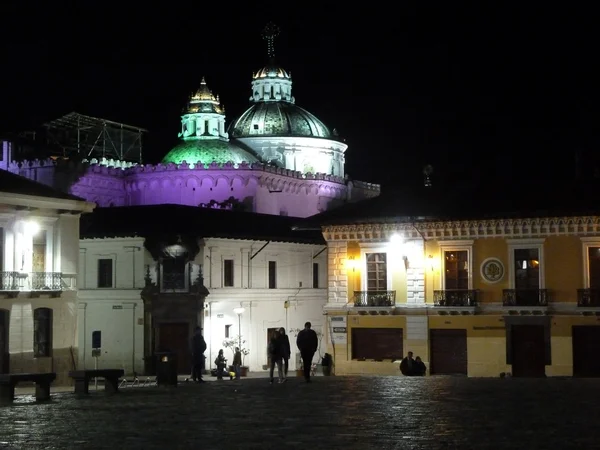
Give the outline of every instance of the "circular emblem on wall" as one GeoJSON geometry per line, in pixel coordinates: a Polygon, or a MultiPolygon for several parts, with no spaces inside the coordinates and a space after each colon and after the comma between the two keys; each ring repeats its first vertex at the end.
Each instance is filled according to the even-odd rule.
{"type": "Polygon", "coordinates": [[[492,257],[484,260],[481,265],[481,275],[484,281],[488,283],[496,283],[502,280],[505,271],[503,263],[497,258],[492,257]]]}

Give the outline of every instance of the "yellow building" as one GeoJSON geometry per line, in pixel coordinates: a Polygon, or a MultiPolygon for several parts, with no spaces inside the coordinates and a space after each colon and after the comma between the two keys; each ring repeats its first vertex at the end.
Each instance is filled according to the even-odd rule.
{"type": "Polygon", "coordinates": [[[322,230],[328,245],[329,289],[325,312],[328,316],[328,349],[333,356],[335,374],[399,374],[399,360],[410,351],[422,358],[428,368],[428,374],[460,374],[476,377],[497,377],[504,373],[514,376],[600,376],[600,216],[539,214],[507,214],[479,219],[461,219],[465,214],[431,216],[399,215],[384,206],[383,198],[358,203],[325,219],[322,230]]]}

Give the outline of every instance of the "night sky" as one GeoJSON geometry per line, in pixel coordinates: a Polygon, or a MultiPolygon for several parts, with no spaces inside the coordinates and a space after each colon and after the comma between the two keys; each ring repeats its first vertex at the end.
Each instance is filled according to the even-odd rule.
{"type": "Polygon", "coordinates": [[[228,124],[249,106],[251,74],[266,63],[266,45],[259,32],[272,19],[282,30],[275,44],[278,62],[292,74],[295,102],[317,116],[331,128],[336,128],[348,145],[346,170],[353,178],[382,183],[387,186],[421,182],[423,165],[432,164],[435,182],[483,178],[502,183],[524,178],[566,178],[575,175],[575,151],[597,153],[598,140],[598,30],[596,16],[585,9],[485,6],[417,8],[414,2],[393,2],[393,9],[379,7],[376,2],[337,7],[324,2],[290,9],[285,3],[274,8],[282,13],[271,14],[266,4],[247,15],[231,4],[220,3],[174,2],[155,10],[148,2],[144,8],[127,10],[113,2],[88,2],[94,9],[35,10],[23,5],[19,11],[4,5],[1,52],[2,131],[25,130],[72,111],[148,128],[144,159],[156,163],[177,140],[181,110],[203,76],[226,107],[228,124]]]}

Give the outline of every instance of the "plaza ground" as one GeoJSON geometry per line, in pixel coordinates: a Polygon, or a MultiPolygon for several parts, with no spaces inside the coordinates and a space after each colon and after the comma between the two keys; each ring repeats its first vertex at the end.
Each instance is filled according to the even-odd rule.
{"type": "Polygon", "coordinates": [[[599,448],[600,430],[596,425],[597,401],[600,396],[600,379],[546,379],[483,379],[440,377],[409,378],[405,377],[317,377],[308,385],[300,378],[291,378],[287,383],[270,385],[267,378],[258,376],[236,381],[213,381],[202,384],[182,383],[176,388],[141,387],[124,389],[117,395],[107,396],[101,391],[93,392],[86,398],[77,398],[69,392],[55,392],[50,402],[37,404],[31,395],[18,395],[14,404],[0,408],[0,449],[118,449],[291,449],[476,449],[599,448]]]}

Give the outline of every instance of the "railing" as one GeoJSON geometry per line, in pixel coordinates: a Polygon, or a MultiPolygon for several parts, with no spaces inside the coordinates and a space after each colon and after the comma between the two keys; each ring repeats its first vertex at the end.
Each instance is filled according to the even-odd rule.
{"type": "Polygon", "coordinates": [[[396,291],[354,291],[354,307],[367,307],[390,306],[395,306],[395,299],[396,291]]]}
{"type": "Polygon", "coordinates": [[[16,291],[20,290],[20,281],[19,272],[9,271],[7,272],[0,272],[0,291],[16,291]]]}
{"type": "Polygon", "coordinates": [[[440,307],[474,307],[478,305],[478,298],[479,290],[465,290],[434,290],[434,305],[440,307]]]}
{"type": "Polygon", "coordinates": [[[38,272],[26,273],[10,271],[0,272],[0,292],[39,291],[59,292],[59,291],[75,289],[75,285],[73,280],[63,280],[62,274],[58,272],[38,272]]]}
{"type": "Polygon", "coordinates": [[[600,307],[600,289],[592,288],[586,289],[577,289],[577,307],[600,307]]]}
{"type": "Polygon", "coordinates": [[[29,277],[29,283],[31,291],[62,291],[62,274],[58,272],[32,272],[29,277]]]}
{"type": "Polygon", "coordinates": [[[503,292],[503,306],[529,307],[544,307],[548,305],[548,294],[547,289],[505,289],[503,292]]]}

